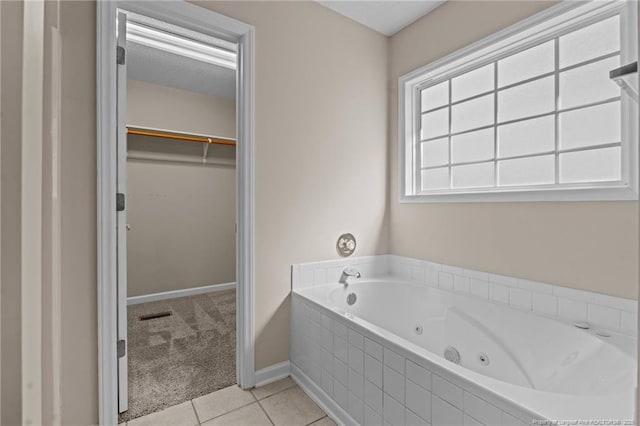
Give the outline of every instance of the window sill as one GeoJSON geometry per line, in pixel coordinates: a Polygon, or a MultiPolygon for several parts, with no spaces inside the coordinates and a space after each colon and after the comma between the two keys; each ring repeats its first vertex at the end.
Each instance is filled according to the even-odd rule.
{"type": "Polygon", "coordinates": [[[502,202],[506,203],[515,202],[574,202],[597,201],[639,201],[638,192],[629,186],[621,186],[597,188],[526,190],[501,190],[486,192],[468,192],[410,195],[401,195],[399,202],[403,203],[489,203],[502,202]]]}

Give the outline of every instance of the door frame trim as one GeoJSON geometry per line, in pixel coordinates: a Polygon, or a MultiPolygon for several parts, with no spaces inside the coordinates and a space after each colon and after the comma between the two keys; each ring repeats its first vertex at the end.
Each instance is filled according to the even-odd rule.
{"type": "Polygon", "coordinates": [[[237,139],[236,155],[237,163],[237,264],[236,268],[237,294],[237,317],[236,376],[241,387],[246,389],[255,386],[254,343],[254,148],[255,40],[255,30],[253,26],[181,0],[160,2],[97,1],[97,66],[96,70],[97,120],[97,195],[98,279],[98,355],[99,377],[99,423],[104,425],[117,424],[118,407],[117,388],[117,357],[116,208],[115,204],[116,182],[116,151],[113,142],[116,138],[116,49],[115,26],[116,10],[119,8],[234,42],[238,44],[237,87],[236,91],[237,139]]]}

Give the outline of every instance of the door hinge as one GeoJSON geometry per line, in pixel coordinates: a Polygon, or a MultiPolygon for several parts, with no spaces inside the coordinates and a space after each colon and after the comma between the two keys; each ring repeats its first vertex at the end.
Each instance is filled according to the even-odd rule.
{"type": "Polygon", "coordinates": [[[116,211],[124,211],[125,209],[125,195],[122,193],[117,193],[116,196],[116,211]]]}
{"type": "Polygon", "coordinates": [[[125,48],[121,46],[117,46],[116,57],[118,66],[119,65],[124,65],[125,63],[125,48]]]}
{"type": "Polygon", "coordinates": [[[122,339],[117,341],[117,352],[118,358],[121,358],[125,356],[126,352],[126,341],[122,339]]]}

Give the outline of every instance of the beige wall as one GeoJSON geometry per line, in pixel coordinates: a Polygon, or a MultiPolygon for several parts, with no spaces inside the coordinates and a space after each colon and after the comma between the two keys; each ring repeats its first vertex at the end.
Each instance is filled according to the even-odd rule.
{"type": "Polygon", "coordinates": [[[62,1],[60,12],[60,28],[62,40],[62,70],[61,163],[60,192],[62,221],[61,225],[62,339],[62,381],[61,385],[62,403],[62,425],[88,425],[97,421],[98,411],[97,391],[98,387],[97,294],[97,232],[96,113],[96,10],[94,2],[62,1]]]}
{"type": "MultiPolygon", "coordinates": [[[[128,178],[127,221],[131,226],[128,236],[128,297],[235,281],[235,148],[217,145],[209,146],[207,158],[209,162],[224,161],[229,165],[205,165],[201,163],[203,148],[202,144],[136,136],[128,137],[128,152],[146,157],[161,155],[168,159],[186,159],[196,162],[159,161],[128,158],[127,162],[128,178]]],[[[203,94],[136,81],[128,81],[128,123],[142,126],[235,138],[235,101],[203,94]]]]}
{"type": "Polygon", "coordinates": [[[397,85],[398,77],[522,19],[553,4],[549,2],[519,2],[448,1],[431,13],[392,37],[390,43],[389,139],[390,199],[390,250],[393,254],[429,259],[442,263],[541,281],[635,299],[638,295],[638,202],[545,203],[402,204],[398,202],[397,139],[397,85]]]}
{"type": "Polygon", "coordinates": [[[127,121],[129,125],[204,134],[223,137],[235,138],[235,100],[216,97],[200,93],[172,88],[135,80],[128,80],[127,85],[128,106],[127,121]]]}
{"type": "Polygon", "coordinates": [[[335,240],[342,232],[352,232],[358,239],[358,255],[387,252],[386,205],[386,140],[387,38],[312,2],[201,2],[203,6],[254,25],[256,29],[256,135],[255,144],[256,166],[256,233],[255,286],[256,368],[262,368],[288,359],[290,268],[291,263],[336,258],[335,240]]]}
{"type": "Polygon", "coordinates": [[[21,214],[20,210],[21,198],[20,186],[21,176],[21,124],[22,12],[23,8],[21,2],[0,2],[1,13],[0,38],[2,56],[1,65],[0,110],[2,111],[0,129],[1,186],[0,191],[1,196],[0,227],[2,235],[0,253],[0,301],[1,305],[0,332],[1,342],[0,346],[1,410],[0,425],[15,425],[21,423],[21,326],[21,292],[20,285],[21,273],[20,244],[21,214]]]}
{"type": "MultiPolygon", "coordinates": [[[[127,221],[131,226],[128,236],[128,297],[235,281],[235,203],[236,199],[235,166],[216,166],[181,162],[134,160],[130,159],[127,163],[128,176],[127,221]]],[[[142,149],[132,140],[141,137],[129,136],[129,149],[144,155],[155,153],[162,150],[142,149]]],[[[186,155],[197,161],[202,159],[202,147],[197,143],[195,149],[186,155]]],[[[209,154],[208,159],[215,160],[217,156],[209,154]]],[[[163,144],[164,140],[157,140],[154,145],[163,144]]],[[[183,145],[189,142],[176,142],[183,145]]]]}

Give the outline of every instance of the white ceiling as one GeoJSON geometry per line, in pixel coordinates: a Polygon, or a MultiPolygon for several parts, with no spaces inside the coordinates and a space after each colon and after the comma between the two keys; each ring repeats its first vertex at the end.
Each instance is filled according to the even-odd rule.
{"type": "Polygon", "coordinates": [[[333,0],[315,0],[320,4],[335,11],[336,12],[373,29],[385,35],[390,36],[422,17],[447,0],[333,0]]]}
{"type": "Polygon", "coordinates": [[[235,70],[230,69],[195,60],[131,42],[127,42],[127,78],[179,89],[192,91],[229,99],[235,99],[235,70]]]}

